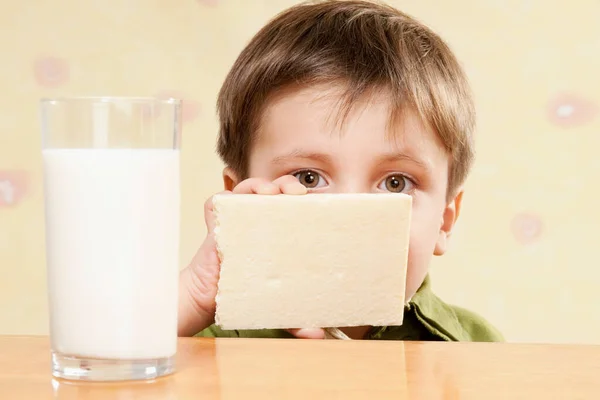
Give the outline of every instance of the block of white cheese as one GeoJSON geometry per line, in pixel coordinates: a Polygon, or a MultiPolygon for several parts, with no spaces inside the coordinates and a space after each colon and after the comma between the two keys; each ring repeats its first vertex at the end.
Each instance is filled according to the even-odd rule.
{"type": "Polygon", "coordinates": [[[242,195],[232,194],[215,195],[213,200],[216,223],[215,236],[221,263],[221,269],[216,302],[216,324],[224,329],[303,328],[397,325],[402,325],[411,213],[411,197],[403,194],[381,194],[242,195]]]}

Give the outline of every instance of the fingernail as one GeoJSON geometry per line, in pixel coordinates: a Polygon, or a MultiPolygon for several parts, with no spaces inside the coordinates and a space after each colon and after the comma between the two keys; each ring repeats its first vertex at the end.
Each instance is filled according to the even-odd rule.
{"type": "Polygon", "coordinates": [[[307,188],[303,185],[298,183],[289,183],[291,184],[287,184],[282,187],[283,191],[283,193],[291,195],[302,195],[307,193],[308,192],[307,188]]]}

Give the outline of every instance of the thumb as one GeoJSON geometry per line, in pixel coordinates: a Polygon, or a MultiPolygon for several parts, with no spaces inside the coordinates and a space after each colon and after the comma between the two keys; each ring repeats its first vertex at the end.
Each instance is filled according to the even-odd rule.
{"type": "MultiPolygon", "coordinates": [[[[216,223],[214,214],[213,197],[215,196],[211,196],[204,204],[204,211],[205,221],[207,229],[207,232],[210,236],[214,231],[215,225],[216,223]]],[[[218,194],[231,194],[231,191],[223,191],[218,194]]]]}
{"type": "Polygon", "coordinates": [[[299,329],[289,329],[285,330],[297,338],[306,339],[325,339],[325,333],[323,329],[315,328],[314,329],[308,328],[303,328],[299,329]]]}

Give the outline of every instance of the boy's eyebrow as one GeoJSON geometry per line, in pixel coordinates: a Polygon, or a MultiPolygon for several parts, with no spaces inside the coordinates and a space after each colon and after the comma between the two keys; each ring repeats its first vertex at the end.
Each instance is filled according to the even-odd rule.
{"type": "Polygon", "coordinates": [[[397,161],[407,161],[412,163],[426,170],[430,170],[431,168],[430,164],[424,161],[423,161],[404,153],[399,152],[395,153],[389,153],[384,155],[380,157],[380,163],[390,162],[397,161]]]}
{"type": "Polygon", "coordinates": [[[294,150],[286,154],[278,156],[272,159],[270,163],[276,164],[280,164],[291,159],[305,159],[327,163],[331,161],[331,157],[327,154],[310,152],[306,152],[299,150],[294,150]]]}

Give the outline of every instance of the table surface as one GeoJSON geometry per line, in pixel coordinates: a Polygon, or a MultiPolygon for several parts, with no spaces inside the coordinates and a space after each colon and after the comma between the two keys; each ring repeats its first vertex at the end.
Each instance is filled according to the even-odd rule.
{"type": "Polygon", "coordinates": [[[177,370],[175,374],[148,382],[100,383],[72,382],[53,378],[50,373],[49,342],[48,337],[28,337],[0,336],[0,399],[162,399],[285,399],[289,398],[308,399],[377,399],[384,398],[403,399],[600,399],[600,346],[536,345],[505,344],[369,341],[234,339],[181,338],[178,343],[177,370]]]}

